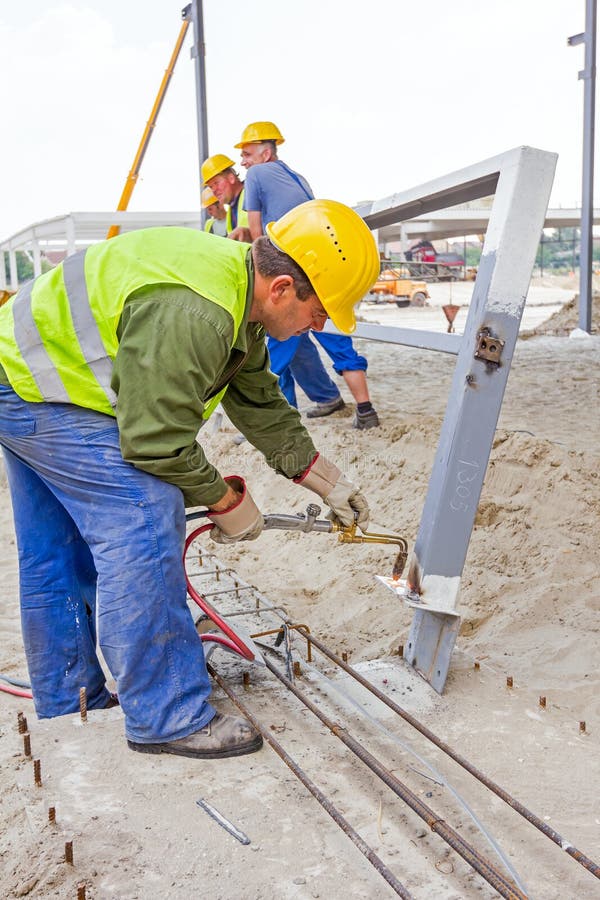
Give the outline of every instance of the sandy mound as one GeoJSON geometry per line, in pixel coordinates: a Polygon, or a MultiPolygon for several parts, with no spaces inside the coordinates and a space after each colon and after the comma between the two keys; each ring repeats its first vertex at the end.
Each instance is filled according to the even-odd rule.
{"type": "MultiPolygon", "coordinates": [[[[535,335],[546,335],[567,336],[578,326],[579,320],[579,294],[576,294],[573,298],[537,327],[526,332],[522,332],[520,336],[526,338],[535,335]]],[[[600,292],[594,291],[592,297],[592,323],[591,334],[598,334],[600,330],[600,292]]]]}

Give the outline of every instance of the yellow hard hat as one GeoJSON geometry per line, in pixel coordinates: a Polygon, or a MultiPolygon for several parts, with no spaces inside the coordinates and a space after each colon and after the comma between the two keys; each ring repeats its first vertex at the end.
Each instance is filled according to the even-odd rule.
{"type": "Polygon", "coordinates": [[[229,168],[235,166],[234,161],[224,154],[217,154],[208,158],[202,163],[201,172],[202,182],[206,184],[209,180],[229,168]]]}
{"type": "Polygon", "coordinates": [[[240,142],[234,145],[237,149],[242,148],[244,144],[251,143],[259,143],[265,141],[273,141],[278,145],[283,143],[284,139],[276,125],[268,120],[261,122],[255,122],[250,124],[243,130],[240,142]]]}
{"type": "Polygon", "coordinates": [[[203,188],[201,196],[202,208],[206,208],[215,203],[218,203],[218,200],[215,196],[213,192],[209,187],[203,188]]]}
{"type": "Polygon", "coordinates": [[[369,290],[377,279],[380,269],[379,253],[372,233],[361,217],[352,209],[337,201],[317,199],[308,201],[295,207],[278,220],[266,226],[266,233],[276,247],[291,257],[306,274],[328,315],[339,330],[348,335],[356,329],[355,305],[369,290]]]}

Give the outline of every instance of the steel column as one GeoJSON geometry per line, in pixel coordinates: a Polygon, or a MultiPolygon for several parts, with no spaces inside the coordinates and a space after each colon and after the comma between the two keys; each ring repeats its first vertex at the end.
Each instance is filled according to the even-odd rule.
{"type": "Polygon", "coordinates": [[[585,31],[567,38],[569,46],[585,45],[584,69],[579,72],[579,79],[584,80],[584,117],[583,140],[582,193],[580,258],[579,328],[591,333],[592,307],[593,218],[594,146],[595,120],[596,39],[597,0],[586,0],[586,10],[585,31]]]}
{"type": "Polygon", "coordinates": [[[583,331],[591,332],[592,316],[592,268],[593,246],[593,205],[594,159],[595,105],[596,52],[596,0],[586,0],[585,58],[583,71],[580,75],[584,82],[583,166],[582,175],[582,207],[580,269],[579,326],[583,331]]]}
{"type": "Polygon", "coordinates": [[[18,272],[16,254],[15,250],[11,249],[9,251],[10,288],[16,291],[19,285],[18,278],[18,272]]]}
{"type": "Polygon", "coordinates": [[[443,690],[460,621],[455,609],[461,577],[506,384],[552,184],[556,155],[523,146],[504,155],[499,173],[494,202],[465,329],[457,359],[452,385],[408,577],[406,600],[415,611],[404,657],[439,691],[443,690]]]}
{"type": "Polygon", "coordinates": [[[33,246],[33,256],[34,278],[42,274],[41,253],[40,244],[36,241],[34,241],[33,246]]]}
{"type": "MultiPolygon", "coordinates": [[[[191,49],[191,57],[194,61],[196,92],[196,106],[199,154],[199,168],[209,155],[208,138],[205,58],[204,26],[202,0],[193,0],[190,5],[193,24],[193,45],[191,49]]],[[[199,176],[198,181],[200,193],[202,189],[201,180],[199,176]]],[[[184,13],[190,8],[187,7],[184,13]]]]}
{"type": "Polygon", "coordinates": [[[65,228],[67,244],[67,257],[76,253],[76,231],[75,222],[72,216],[70,214],[65,221],[65,228]]]}

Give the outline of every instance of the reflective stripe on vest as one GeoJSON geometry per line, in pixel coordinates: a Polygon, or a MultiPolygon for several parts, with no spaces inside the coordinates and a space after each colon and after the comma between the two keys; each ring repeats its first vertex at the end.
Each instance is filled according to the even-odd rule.
{"type": "Polygon", "coordinates": [[[85,261],[86,249],[66,258],[63,264],[63,277],[74,327],[82,351],[87,364],[92,371],[109,404],[113,409],[116,405],[117,397],[111,387],[112,361],[107,355],[98,326],[91,309],[85,277],[85,261]]]}
{"type": "Polygon", "coordinates": [[[226,224],[227,234],[230,234],[234,229],[234,227],[248,227],[248,215],[247,211],[243,209],[245,191],[243,189],[234,202],[237,210],[237,226],[233,226],[232,223],[231,207],[227,207],[226,224]]]}
{"type": "MultiPolygon", "coordinates": [[[[11,385],[22,398],[29,401],[69,402],[113,415],[116,398],[110,386],[113,360],[118,349],[117,329],[125,301],[136,289],[157,284],[183,285],[229,312],[233,323],[232,346],[235,341],[245,311],[248,280],[246,264],[247,244],[224,240],[193,229],[167,227],[131,232],[93,246],[68,258],[59,266],[26,285],[0,309],[0,359],[11,385]]],[[[223,395],[224,390],[206,403],[204,418],[208,417],[223,395]]]]}
{"type": "Polygon", "coordinates": [[[68,396],[43,343],[41,342],[32,312],[32,292],[34,285],[33,279],[25,285],[15,296],[13,300],[14,338],[28,373],[39,372],[44,372],[44,387],[40,386],[33,374],[34,387],[37,391],[38,397],[31,400],[39,399],[39,401],[56,399],[57,402],[68,402],[68,396]]]}

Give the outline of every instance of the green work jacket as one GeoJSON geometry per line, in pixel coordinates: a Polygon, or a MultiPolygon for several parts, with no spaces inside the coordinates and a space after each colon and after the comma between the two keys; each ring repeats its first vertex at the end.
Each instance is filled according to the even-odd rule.
{"type": "Polygon", "coordinates": [[[27,285],[0,310],[0,382],[11,385],[24,400],[77,403],[116,417],[124,459],[181,488],[187,506],[215,503],[227,488],[219,472],[210,464],[196,438],[202,422],[219,397],[230,419],[262,453],[272,467],[290,479],[306,468],[317,452],[296,411],[287,404],[269,367],[262,325],[247,321],[254,287],[250,247],[190,229],[160,228],[128,233],[88,249],[76,264],[83,281],[77,284],[75,264],[66,265],[79,254],[27,285]],[[35,354],[40,354],[47,365],[46,372],[35,354]],[[77,346],[69,346],[75,334],[77,346]],[[91,341],[97,342],[95,357],[91,341]]]}

